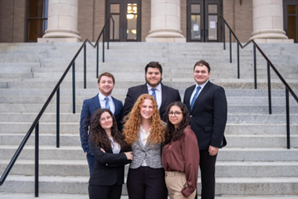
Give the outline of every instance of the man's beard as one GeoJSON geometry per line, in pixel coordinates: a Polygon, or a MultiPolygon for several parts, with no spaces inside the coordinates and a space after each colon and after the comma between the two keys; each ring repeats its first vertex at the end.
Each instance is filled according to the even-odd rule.
{"type": "Polygon", "coordinates": [[[148,82],[146,76],[145,78],[146,82],[150,87],[154,88],[158,86],[162,81],[162,77],[158,83],[153,85],[149,83],[149,80],[148,82]]]}

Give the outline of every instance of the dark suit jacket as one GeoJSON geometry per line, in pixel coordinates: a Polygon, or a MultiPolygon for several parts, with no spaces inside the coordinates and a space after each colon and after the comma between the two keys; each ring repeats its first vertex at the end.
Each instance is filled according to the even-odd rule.
{"type": "Polygon", "coordinates": [[[184,97],[184,101],[190,113],[190,122],[192,130],[194,131],[198,139],[199,149],[202,150],[209,150],[209,145],[220,148],[226,145],[226,141],[224,136],[224,132],[226,124],[227,118],[227,103],[224,89],[221,87],[214,84],[209,81],[205,86],[197,98],[194,104],[193,110],[190,110],[190,101],[191,95],[196,86],[194,85],[186,89],[184,97]]]}
{"type": "Polygon", "coordinates": [[[126,156],[122,151],[118,154],[113,154],[112,150],[110,149],[105,149],[106,153],[102,152],[100,146],[96,146],[96,145],[92,140],[90,143],[91,149],[94,155],[96,160],[94,166],[94,168],[90,177],[89,184],[93,185],[110,186],[116,184],[120,185],[124,183],[124,165],[129,163],[132,161],[128,160],[127,160],[126,156]],[[112,166],[109,165],[114,165],[112,166]]]}
{"type": "MultiPolygon", "coordinates": [[[[85,153],[86,151],[88,155],[92,155],[92,152],[89,145],[90,135],[91,137],[90,130],[91,116],[97,109],[101,108],[98,96],[97,94],[95,97],[88,99],[84,100],[82,109],[81,113],[80,126],[80,135],[82,147],[85,153]]],[[[116,99],[112,97],[115,107],[115,111],[114,115],[116,119],[119,123],[122,113],[123,105],[121,101],[116,99]]]]}
{"type": "MultiPolygon", "coordinates": [[[[162,94],[162,102],[159,111],[160,115],[162,120],[165,121],[166,118],[165,113],[167,106],[171,103],[177,101],[181,101],[181,98],[178,90],[172,88],[161,84],[162,94]]],[[[127,93],[123,109],[123,117],[127,115],[131,110],[134,104],[137,100],[139,96],[146,93],[148,94],[148,91],[147,84],[143,84],[145,85],[141,85],[129,88],[127,93]]]]}

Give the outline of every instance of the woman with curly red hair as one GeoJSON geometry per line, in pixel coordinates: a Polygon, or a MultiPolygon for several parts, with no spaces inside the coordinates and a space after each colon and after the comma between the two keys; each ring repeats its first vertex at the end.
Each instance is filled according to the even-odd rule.
{"type": "Polygon", "coordinates": [[[89,189],[89,199],[121,199],[122,184],[124,183],[124,165],[128,163],[133,159],[132,152],[124,152],[131,148],[124,142],[124,136],[120,132],[117,127],[116,120],[112,113],[109,109],[98,109],[95,113],[92,119],[91,126],[91,138],[90,143],[91,149],[95,157],[95,161],[94,168],[92,172],[90,177],[88,191],[89,189]]]}
{"type": "Polygon", "coordinates": [[[165,145],[163,149],[162,156],[162,164],[165,171],[165,180],[167,188],[169,193],[170,199],[194,199],[196,194],[196,189],[198,176],[199,156],[199,149],[195,133],[191,129],[189,123],[189,113],[187,107],[181,102],[176,101],[170,104],[167,109],[166,113],[167,115],[167,124],[165,136],[165,145]]]}
{"type": "Polygon", "coordinates": [[[164,178],[164,170],[161,163],[161,145],[164,141],[165,135],[165,128],[163,125],[159,115],[158,106],[154,97],[148,94],[143,94],[138,98],[131,111],[125,119],[126,121],[123,131],[126,143],[131,146],[134,158],[130,165],[127,181],[127,187],[129,199],[151,198],[158,199],[167,199],[167,193],[164,178]]]}

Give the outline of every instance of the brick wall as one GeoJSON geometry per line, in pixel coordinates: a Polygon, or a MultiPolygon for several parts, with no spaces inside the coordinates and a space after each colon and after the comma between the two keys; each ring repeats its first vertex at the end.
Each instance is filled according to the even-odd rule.
{"type": "Polygon", "coordinates": [[[0,42],[25,42],[25,30],[26,4],[26,0],[10,0],[12,1],[1,0],[0,3],[0,42]]]}
{"type": "Polygon", "coordinates": [[[151,19],[151,0],[143,0],[141,5],[142,7],[142,11],[141,16],[142,14],[141,25],[141,41],[144,42],[145,42],[146,37],[149,35],[151,19]]]}
{"type": "Polygon", "coordinates": [[[94,8],[94,0],[83,0],[85,1],[79,0],[78,3],[78,30],[80,34],[82,42],[83,41],[85,41],[85,39],[90,39],[88,40],[93,41],[93,26],[94,8]]]}
{"type": "Polygon", "coordinates": [[[180,14],[181,28],[182,33],[185,38],[187,38],[187,0],[181,0],[180,4],[181,8],[180,14]]]}

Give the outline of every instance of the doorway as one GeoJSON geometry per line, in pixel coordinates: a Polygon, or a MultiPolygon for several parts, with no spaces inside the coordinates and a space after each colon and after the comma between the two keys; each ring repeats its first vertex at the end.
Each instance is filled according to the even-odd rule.
{"type": "Polygon", "coordinates": [[[26,12],[27,17],[27,21],[26,26],[27,26],[26,37],[26,41],[29,42],[37,42],[37,39],[42,37],[47,29],[48,5],[48,0],[27,0],[27,14],[26,12]]]}
{"type": "Polygon", "coordinates": [[[214,42],[221,41],[221,31],[217,29],[221,27],[221,23],[217,24],[219,17],[222,16],[222,0],[187,0],[187,42],[214,42]]]}
{"type": "Polygon", "coordinates": [[[289,39],[293,39],[296,44],[298,41],[298,23],[297,16],[298,1],[296,0],[284,0],[283,3],[284,22],[284,29],[289,39]]]}
{"type": "Polygon", "coordinates": [[[110,33],[110,39],[113,41],[141,41],[141,0],[107,0],[106,7],[106,19],[108,18],[110,14],[111,14],[114,20],[114,35],[113,34],[113,29],[112,20],[111,18],[110,33]]]}

